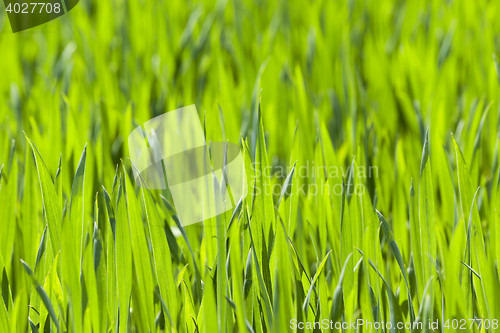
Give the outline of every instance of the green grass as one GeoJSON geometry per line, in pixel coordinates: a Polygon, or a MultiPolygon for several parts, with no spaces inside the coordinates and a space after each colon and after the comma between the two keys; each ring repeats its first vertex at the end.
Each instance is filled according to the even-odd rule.
{"type": "Polygon", "coordinates": [[[500,145],[500,70],[496,55],[500,55],[500,5],[493,1],[431,1],[427,3],[392,1],[223,1],[189,2],[165,1],[81,1],[73,10],[56,21],[13,35],[2,4],[0,27],[0,332],[268,332],[307,331],[290,329],[292,319],[298,322],[362,320],[384,322],[438,321],[436,332],[455,332],[465,319],[468,332],[496,332],[493,326],[470,329],[470,319],[500,320],[500,269],[500,166],[498,153],[500,145]],[[135,127],[162,113],[195,103],[208,141],[239,143],[247,172],[248,195],[233,209],[201,223],[182,226],[169,191],[142,188],[136,183],[128,156],[128,136],[135,127]],[[269,176],[269,169],[287,171],[269,176]]]}

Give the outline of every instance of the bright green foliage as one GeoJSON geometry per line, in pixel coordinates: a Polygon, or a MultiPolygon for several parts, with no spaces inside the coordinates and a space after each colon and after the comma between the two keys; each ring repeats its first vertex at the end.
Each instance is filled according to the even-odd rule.
{"type": "MultiPolygon", "coordinates": [[[[357,320],[397,323],[439,321],[435,332],[453,332],[452,319],[500,319],[500,134],[499,1],[307,1],[291,0],[99,1],[81,0],[69,14],[26,32],[12,34],[3,6],[0,17],[0,332],[207,332],[340,332],[333,327],[295,329],[292,323],[357,320]],[[230,142],[239,144],[245,167],[247,195],[239,199],[217,179],[208,177],[203,199],[228,196],[229,211],[199,223],[184,226],[169,189],[149,189],[130,163],[128,136],[133,129],[160,114],[195,103],[207,142],[230,142]]],[[[391,328],[383,332],[432,332],[425,324],[423,329],[391,328]]],[[[467,332],[496,332],[495,326],[470,329],[467,321],[467,332]]],[[[343,332],[377,332],[347,328],[343,332]]]]}

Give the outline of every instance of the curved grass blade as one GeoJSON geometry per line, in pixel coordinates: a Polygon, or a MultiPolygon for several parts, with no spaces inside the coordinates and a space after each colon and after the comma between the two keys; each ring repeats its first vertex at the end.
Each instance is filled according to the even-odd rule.
{"type": "Polygon", "coordinates": [[[340,319],[342,309],[343,289],[343,281],[345,274],[345,272],[348,266],[347,264],[352,256],[351,252],[347,257],[345,261],[341,272],[339,278],[337,285],[334,292],[333,297],[332,306],[330,314],[330,319],[336,322],[340,319]]]}
{"type": "Polygon", "coordinates": [[[283,185],[279,200],[278,201],[277,205],[276,210],[278,210],[281,202],[282,200],[284,201],[290,196],[291,192],[293,177],[297,161],[295,161],[295,162],[283,185]]]}
{"type": "Polygon", "coordinates": [[[35,288],[46,308],[50,316],[56,327],[58,332],[60,331],[60,325],[53,306],[51,301],[49,297],[42,286],[41,286],[37,280],[28,264],[21,259],[21,261],[27,273],[30,277],[35,288]]]}
{"type": "Polygon", "coordinates": [[[236,217],[240,212],[243,205],[243,203],[244,197],[242,196],[239,200],[234,210],[228,225],[226,233],[228,233],[229,235],[230,229],[236,217]]]}
{"type": "Polygon", "coordinates": [[[36,273],[36,270],[45,251],[46,246],[47,232],[47,225],[44,229],[40,242],[35,263],[34,270],[36,273]]]}
{"type": "Polygon", "coordinates": [[[387,238],[392,252],[396,259],[404,278],[407,290],[408,299],[409,307],[409,317],[412,324],[415,320],[415,314],[413,306],[413,302],[412,300],[410,287],[408,282],[408,278],[406,272],[405,266],[398,246],[394,239],[394,237],[389,225],[382,214],[376,209],[376,212],[382,225],[382,229],[384,233],[387,238]]]}
{"type": "Polygon", "coordinates": [[[331,250],[326,254],[317,270],[315,275],[312,281],[311,280],[311,285],[308,292],[304,302],[302,306],[303,311],[306,312],[308,307],[312,291],[314,287],[314,285],[319,276],[323,270],[329,256],[332,251],[331,250]]]}
{"type": "Polygon", "coordinates": [[[480,281],[481,279],[481,278],[479,274],[471,267],[467,264],[461,261],[462,264],[466,267],[478,278],[479,278],[480,281]]]}

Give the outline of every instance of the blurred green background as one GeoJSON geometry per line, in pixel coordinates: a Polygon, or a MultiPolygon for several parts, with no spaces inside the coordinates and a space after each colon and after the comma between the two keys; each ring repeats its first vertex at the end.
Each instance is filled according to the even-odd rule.
{"type": "MultiPolygon", "coordinates": [[[[485,103],[495,101],[485,130],[496,133],[498,96],[498,85],[492,56],[500,47],[499,5],[493,1],[267,1],[208,1],[204,2],[126,1],[93,2],[81,0],[77,7],[59,19],[21,33],[12,34],[5,12],[0,17],[0,95],[0,122],[10,138],[22,139],[21,129],[38,142],[51,170],[55,172],[59,151],[70,161],[74,147],[79,151],[87,141],[113,153],[110,160],[103,156],[100,180],[109,180],[107,172],[127,152],[125,140],[132,126],[132,119],[139,123],[172,109],[195,103],[200,113],[207,112],[207,121],[219,124],[219,105],[224,115],[224,131],[216,130],[210,125],[207,135],[213,142],[227,139],[238,143],[240,135],[246,136],[255,124],[256,102],[261,88],[269,154],[276,164],[289,156],[291,139],[297,120],[307,137],[303,145],[312,151],[315,139],[315,129],[323,122],[328,129],[335,148],[343,154],[353,153],[366,136],[372,142],[377,141],[382,151],[372,151],[373,156],[389,151],[386,163],[393,163],[396,137],[422,137],[422,125],[430,125],[436,148],[449,143],[449,132],[463,133],[460,118],[468,119],[467,130],[480,117],[485,103]],[[477,97],[480,102],[477,113],[471,106],[477,97]],[[416,113],[415,102],[420,105],[416,113]]],[[[491,151],[495,140],[485,140],[485,148],[491,151]]],[[[464,136],[476,133],[464,130],[464,136]]]]}
{"type": "MultiPolygon", "coordinates": [[[[310,134],[304,144],[312,151],[317,123],[323,123],[328,127],[334,146],[346,155],[363,142],[364,137],[375,139],[390,152],[386,163],[392,163],[396,136],[418,137],[421,132],[419,116],[425,126],[430,124],[437,148],[449,142],[449,131],[461,132],[459,121],[463,114],[474,120],[471,104],[478,97],[483,104],[492,100],[496,111],[499,90],[492,56],[500,47],[499,5],[493,1],[376,1],[222,1],[214,2],[118,1],[102,2],[80,1],[79,5],[59,19],[21,33],[12,34],[5,12],[0,17],[0,95],[0,122],[10,138],[21,139],[23,129],[38,142],[51,170],[55,172],[59,152],[64,152],[69,160],[75,146],[80,150],[87,141],[113,153],[110,160],[105,157],[97,171],[105,173],[127,150],[125,141],[134,120],[138,123],[183,105],[196,104],[199,111],[207,113],[207,121],[219,122],[219,105],[224,115],[224,131],[214,130],[207,134],[212,141],[220,141],[223,137],[237,143],[241,132],[245,137],[254,124],[257,97],[262,87],[263,113],[267,133],[269,154],[279,160],[287,157],[296,122],[310,134]],[[419,102],[419,112],[415,113],[414,100],[419,102]]],[[[487,129],[495,133],[497,120],[496,112],[491,112],[487,129]]],[[[487,140],[486,147],[492,149],[495,140],[487,140]]]]}

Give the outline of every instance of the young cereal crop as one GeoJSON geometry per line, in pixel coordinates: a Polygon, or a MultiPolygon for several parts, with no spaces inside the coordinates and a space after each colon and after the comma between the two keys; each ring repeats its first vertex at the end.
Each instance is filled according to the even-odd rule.
{"type": "Polygon", "coordinates": [[[493,1],[366,1],[314,0],[100,1],[82,0],[68,13],[27,31],[12,34],[4,6],[0,18],[0,333],[15,332],[226,332],[410,332],[499,332],[500,308],[500,162],[500,69],[496,54],[500,55],[500,3],[493,1]],[[180,151],[200,139],[204,146],[200,170],[195,163],[177,163],[178,171],[198,173],[190,180],[207,180],[194,188],[202,198],[178,197],[166,160],[158,164],[161,179],[168,178],[167,188],[154,188],[134,158],[131,132],[149,132],[142,145],[157,155],[156,131],[146,131],[148,121],[194,103],[197,109],[193,123],[203,135],[197,136],[178,124],[165,133],[182,133],[184,139],[169,144],[180,151]],[[217,153],[217,143],[233,143],[245,176],[235,185],[217,165],[217,155],[229,166],[229,147],[217,153]],[[188,223],[184,214],[204,213],[200,223],[188,223]],[[218,214],[206,213],[214,197],[218,214]]]}

